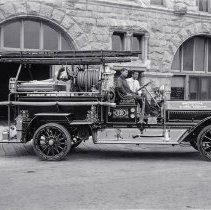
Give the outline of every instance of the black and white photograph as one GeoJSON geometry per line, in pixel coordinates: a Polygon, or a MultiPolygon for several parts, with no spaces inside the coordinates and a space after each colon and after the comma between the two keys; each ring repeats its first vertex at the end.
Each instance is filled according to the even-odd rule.
{"type": "Polygon", "coordinates": [[[211,186],[211,104],[211,0],[0,0],[0,210],[144,210],[149,209],[168,210],[211,209],[211,186]]]}

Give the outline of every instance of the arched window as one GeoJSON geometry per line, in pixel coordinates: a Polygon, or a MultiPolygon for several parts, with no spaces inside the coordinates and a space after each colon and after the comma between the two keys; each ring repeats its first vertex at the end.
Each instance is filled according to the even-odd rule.
{"type": "Polygon", "coordinates": [[[189,39],[182,44],[177,51],[174,57],[172,64],[172,69],[174,73],[174,77],[172,79],[172,91],[171,95],[173,99],[179,99],[202,100],[206,100],[211,99],[211,38],[204,36],[196,36],[189,39]]]}
{"type": "Polygon", "coordinates": [[[35,19],[26,19],[23,18],[14,20],[5,23],[0,27],[1,31],[0,36],[1,34],[1,39],[0,46],[1,50],[73,50],[74,47],[70,40],[67,36],[61,29],[54,25],[50,24],[46,21],[35,19]]]}

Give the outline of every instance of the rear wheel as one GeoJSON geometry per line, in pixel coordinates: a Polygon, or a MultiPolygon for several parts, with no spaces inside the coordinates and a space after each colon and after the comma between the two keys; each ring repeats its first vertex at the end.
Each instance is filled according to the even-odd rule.
{"type": "Polygon", "coordinates": [[[211,125],[209,125],[202,129],[198,136],[197,141],[197,146],[200,153],[202,157],[206,159],[207,160],[211,160],[211,125]]]}
{"type": "Polygon", "coordinates": [[[49,123],[39,127],[36,131],[33,138],[33,148],[35,152],[41,159],[54,161],[55,160],[61,160],[66,156],[69,151],[70,150],[72,141],[69,133],[65,127],[59,124],[55,123],[49,123]]]}

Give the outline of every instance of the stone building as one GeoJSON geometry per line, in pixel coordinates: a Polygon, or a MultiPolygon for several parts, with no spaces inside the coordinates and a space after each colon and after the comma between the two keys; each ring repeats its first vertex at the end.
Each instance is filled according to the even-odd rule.
{"type": "MultiPolygon", "coordinates": [[[[143,81],[153,80],[156,87],[164,83],[171,94],[172,99],[185,99],[202,100],[211,99],[211,27],[210,0],[97,0],[0,0],[0,45],[1,51],[8,50],[65,50],[69,49],[82,50],[110,49],[119,50],[142,50],[139,60],[127,65],[128,68],[142,72],[143,81]]],[[[8,64],[1,64],[2,73],[0,78],[1,100],[7,98],[8,78],[14,75],[17,70],[14,65],[8,64]]],[[[39,66],[41,70],[37,72],[42,76],[49,70],[39,66]]],[[[114,68],[117,69],[121,66],[115,65],[114,68]]]]}

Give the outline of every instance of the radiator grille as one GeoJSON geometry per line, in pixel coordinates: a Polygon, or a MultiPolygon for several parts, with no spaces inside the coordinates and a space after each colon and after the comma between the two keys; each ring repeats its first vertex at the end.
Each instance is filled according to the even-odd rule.
{"type": "Polygon", "coordinates": [[[167,120],[168,121],[198,121],[210,116],[211,116],[211,111],[167,111],[167,116],[166,114],[167,120]]]}

